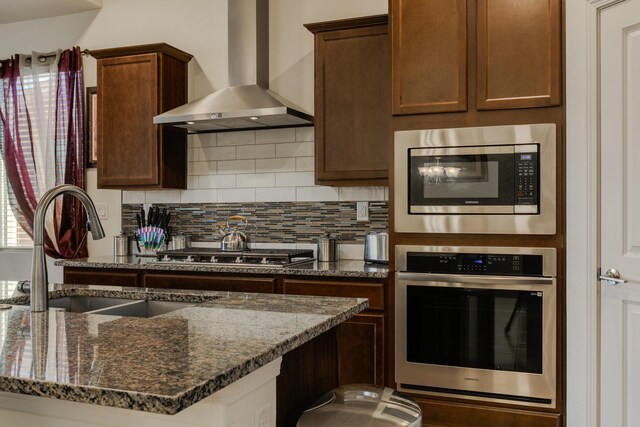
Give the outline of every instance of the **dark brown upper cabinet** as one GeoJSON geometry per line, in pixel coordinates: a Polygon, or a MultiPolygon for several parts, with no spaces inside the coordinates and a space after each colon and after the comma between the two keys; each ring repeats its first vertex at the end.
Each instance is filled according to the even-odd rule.
{"type": "Polygon", "coordinates": [[[477,0],[477,106],[479,110],[558,106],[561,101],[561,0],[477,0]]]}
{"type": "Polygon", "coordinates": [[[467,107],[467,11],[466,0],[393,0],[391,4],[392,22],[392,110],[394,115],[465,111],[467,107]]]}
{"type": "Polygon", "coordinates": [[[376,16],[304,25],[315,35],[315,182],[320,185],[347,186],[387,185],[388,173],[388,136],[390,116],[390,65],[387,15],[376,16]]]}
{"type": "Polygon", "coordinates": [[[561,0],[479,0],[472,2],[465,0],[391,0],[392,66],[392,110],[394,115],[452,112],[463,112],[469,109],[487,110],[558,106],[561,102],[561,0]],[[474,97],[469,97],[469,91],[475,91],[474,97]]]}
{"type": "Polygon", "coordinates": [[[186,188],[186,173],[187,151],[186,130],[153,124],[154,116],[187,102],[187,67],[192,55],[162,43],[91,51],[91,55],[97,59],[98,114],[97,125],[98,149],[98,188],[121,189],[136,189],[186,188]]]}

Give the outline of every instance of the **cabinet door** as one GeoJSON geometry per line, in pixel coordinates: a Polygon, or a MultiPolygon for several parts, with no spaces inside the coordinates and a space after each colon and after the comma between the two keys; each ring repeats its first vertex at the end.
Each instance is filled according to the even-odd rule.
{"type": "Polygon", "coordinates": [[[467,9],[466,0],[392,0],[392,110],[394,115],[445,112],[465,111],[467,107],[467,9]]]}
{"type": "Polygon", "coordinates": [[[383,387],[384,379],[383,373],[384,359],[384,341],[383,337],[384,319],[383,314],[359,314],[338,326],[338,373],[340,385],[349,384],[373,384],[383,387]]]}
{"type": "Polygon", "coordinates": [[[477,109],[501,109],[554,106],[560,105],[561,97],[561,0],[477,0],[477,109]]]}
{"type": "Polygon", "coordinates": [[[98,187],[137,186],[151,186],[159,184],[159,172],[158,127],[152,124],[153,118],[158,112],[158,55],[154,53],[101,59],[97,60],[98,97],[98,187]]]}
{"type": "Polygon", "coordinates": [[[149,288],[161,288],[184,289],[219,291],[244,292],[267,293],[275,293],[275,278],[265,278],[230,276],[179,274],[145,273],[143,280],[143,286],[149,288]]]}
{"type": "Polygon", "coordinates": [[[128,286],[132,287],[139,286],[139,273],[135,271],[127,271],[108,269],[77,269],[64,267],[63,278],[64,283],[69,284],[105,285],[122,286],[128,286]]]}
{"type": "Polygon", "coordinates": [[[316,183],[326,185],[381,185],[385,183],[388,175],[387,145],[390,113],[389,97],[390,89],[388,33],[386,24],[366,27],[316,33],[316,88],[315,125],[316,183]]]}
{"type": "MultiPolygon", "coordinates": [[[[338,356],[339,384],[346,384],[358,383],[384,385],[384,314],[380,312],[376,313],[365,312],[357,315],[338,326],[338,356]]],[[[282,285],[284,294],[352,297],[369,298],[369,310],[384,310],[384,284],[371,282],[329,281],[298,279],[284,279],[282,285]]]]}

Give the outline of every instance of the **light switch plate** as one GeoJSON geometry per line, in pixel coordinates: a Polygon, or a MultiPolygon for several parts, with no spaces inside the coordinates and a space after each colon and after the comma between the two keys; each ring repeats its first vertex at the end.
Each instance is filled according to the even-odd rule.
{"type": "Polygon", "coordinates": [[[96,210],[98,215],[98,218],[102,220],[108,220],[108,204],[106,203],[95,203],[96,210]]]}

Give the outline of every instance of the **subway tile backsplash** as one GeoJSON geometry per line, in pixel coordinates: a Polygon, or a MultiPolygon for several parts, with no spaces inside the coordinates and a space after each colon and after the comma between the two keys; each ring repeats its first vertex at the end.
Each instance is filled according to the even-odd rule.
{"type": "Polygon", "coordinates": [[[122,227],[125,232],[132,232],[135,228],[135,212],[143,205],[154,204],[172,210],[177,232],[193,235],[195,241],[214,241],[217,236],[215,225],[234,213],[244,213],[248,215],[254,228],[254,241],[269,243],[297,243],[312,242],[325,231],[336,232],[342,240],[361,243],[369,230],[386,231],[388,220],[388,187],[342,187],[316,186],[314,174],[314,127],[304,127],[188,135],[188,177],[186,190],[147,191],[123,191],[122,227]],[[371,223],[356,223],[355,201],[370,201],[371,223]]]}

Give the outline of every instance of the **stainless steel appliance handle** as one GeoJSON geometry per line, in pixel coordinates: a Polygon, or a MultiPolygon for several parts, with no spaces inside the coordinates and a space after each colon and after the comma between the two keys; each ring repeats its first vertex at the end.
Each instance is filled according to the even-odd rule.
{"type": "Polygon", "coordinates": [[[473,284],[482,284],[499,286],[510,285],[554,285],[555,278],[539,277],[499,276],[464,275],[452,274],[440,274],[420,273],[396,272],[398,280],[422,282],[464,283],[473,284]]]}
{"type": "Polygon", "coordinates": [[[410,152],[411,157],[436,156],[457,155],[473,155],[496,154],[514,154],[514,145],[505,145],[503,146],[490,146],[482,147],[484,146],[466,147],[442,148],[434,148],[412,149],[410,152]]]}

